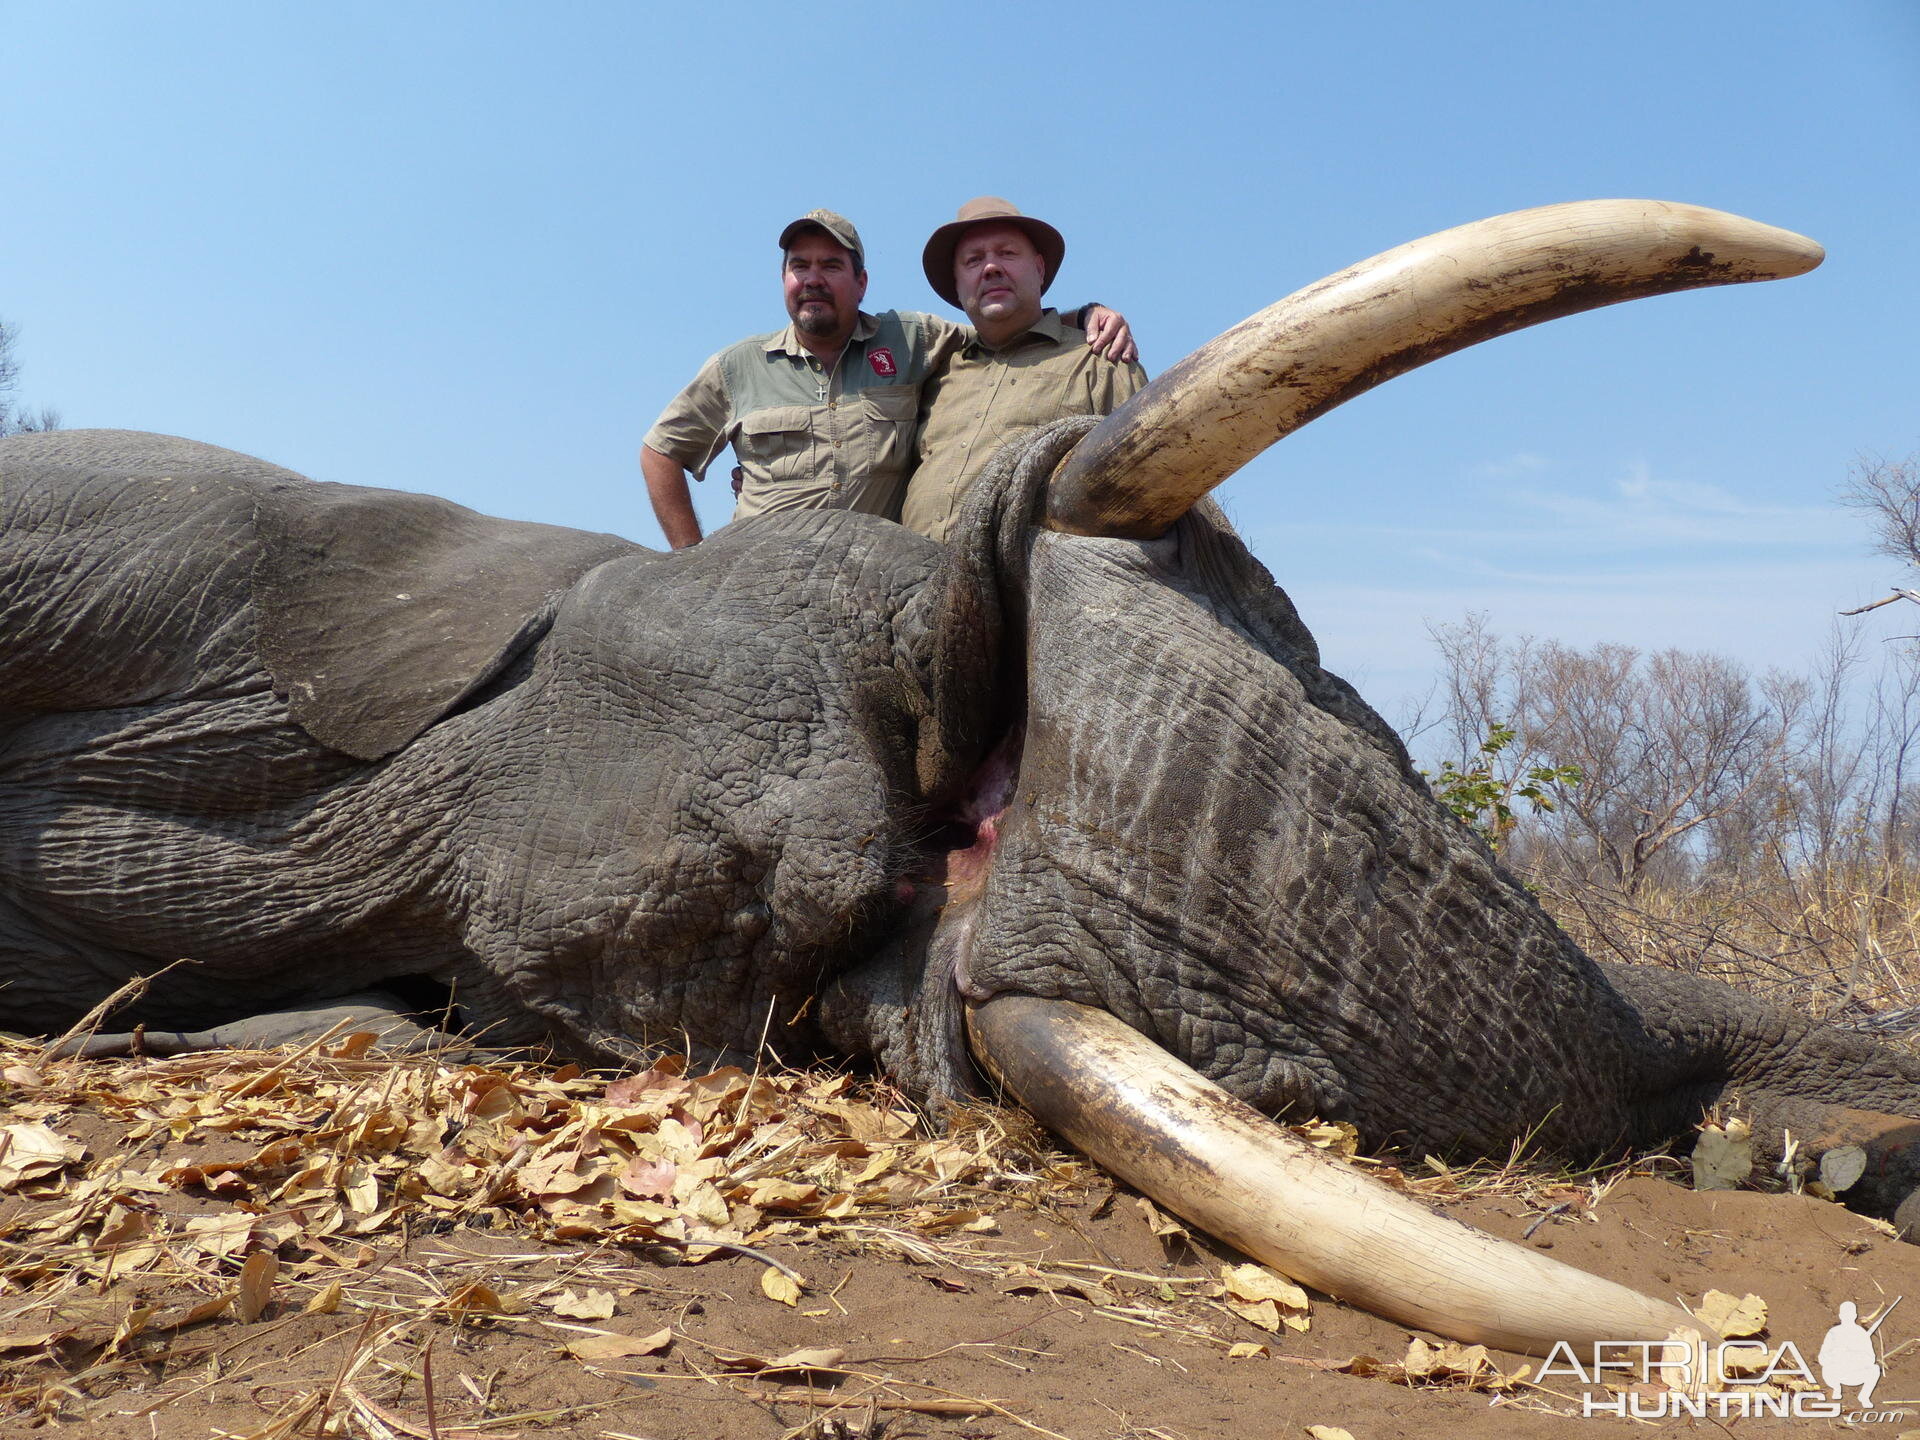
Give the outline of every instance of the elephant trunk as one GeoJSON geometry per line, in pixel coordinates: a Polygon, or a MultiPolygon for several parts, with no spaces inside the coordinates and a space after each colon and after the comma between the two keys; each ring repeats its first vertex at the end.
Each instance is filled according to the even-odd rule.
{"type": "Polygon", "coordinates": [[[1146,539],[1160,535],[1194,503],[1268,446],[1338,404],[1412,368],[1496,335],[1619,301],[1707,286],[1788,277],[1813,269],[1823,257],[1822,247],[1805,237],[1709,208],[1643,200],[1602,200],[1558,204],[1501,215],[1429,236],[1383,253],[1288,296],[1194,352],[1100,424],[1064,463],[1050,485],[1046,519],[1049,528],[1070,533],[1146,539]]]}
{"type": "Polygon", "coordinates": [[[1563,1339],[1579,1347],[1598,1341],[1693,1340],[1703,1327],[1686,1312],[1433,1212],[1289,1134],[1105,1011],[1068,1002],[1005,994],[969,1007],[967,1022],[973,1049],[989,1073],[1052,1130],[1117,1176],[1222,1240],[1302,1282],[1386,1318],[1460,1340],[1541,1356],[1563,1339]]]}

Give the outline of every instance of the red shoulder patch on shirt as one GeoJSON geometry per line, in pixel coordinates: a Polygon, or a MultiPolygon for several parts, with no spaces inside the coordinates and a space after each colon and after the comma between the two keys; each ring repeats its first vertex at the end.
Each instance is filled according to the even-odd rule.
{"type": "Polygon", "coordinates": [[[867,357],[870,365],[876,374],[883,377],[891,377],[897,374],[897,369],[893,354],[889,348],[881,347],[870,351],[867,357]]]}

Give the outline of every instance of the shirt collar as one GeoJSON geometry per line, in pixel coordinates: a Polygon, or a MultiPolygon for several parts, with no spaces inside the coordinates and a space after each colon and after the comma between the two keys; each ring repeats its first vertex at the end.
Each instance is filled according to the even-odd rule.
{"type": "MultiPolygon", "coordinates": [[[[1038,338],[1057,344],[1066,340],[1068,328],[1062,316],[1052,307],[1043,310],[1031,327],[999,349],[1003,351],[1011,351],[1038,338]]],[[[978,353],[997,353],[982,342],[976,333],[968,348],[978,353]]]]}
{"type": "MultiPolygon", "coordinates": [[[[769,354],[783,353],[802,359],[812,358],[812,352],[801,343],[796,326],[791,321],[784,329],[769,336],[763,343],[762,349],[769,354]]],[[[848,345],[872,339],[879,327],[878,317],[860,310],[848,345]]]]}

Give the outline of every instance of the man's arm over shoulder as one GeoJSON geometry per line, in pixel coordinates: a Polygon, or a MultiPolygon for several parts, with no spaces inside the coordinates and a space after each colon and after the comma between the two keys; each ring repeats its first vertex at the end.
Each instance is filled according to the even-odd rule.
{"type": "Polygon", "coordinates": [[[1091,302],[1065,317],[1069,323],[1076,323],[1086,331],[1087,345],[1108,360],[1125,364],[1137,364],[1138,351],[1128,323],[1121,313],[1096,302],[1091,302]]]}
{"type": "MultiPolygon", "coordinates": [[[[1059,312],[1063,323],[1069,327],[1086,331],[1086,345],[1108,360],[1131,364],[1138,360],[1138,350],[1128,323],[1121,313],[1097,302],[1089,302],[1079,308],[1059,312]]],[[[897,312],[902,320],[919,325],[926,339],[930,372],[938,375],[950,357],[976,337],[973,328],[930,313],[904,311],[897,312]]]]}
{"type": "Polygon", "coordinates": [[[921,382],[943,374],[950,360],[977,337],[972,327],[932,313],[912,311],[893,311],[892,313],[909,332],[917,334],[924,366],[921,382]]]}

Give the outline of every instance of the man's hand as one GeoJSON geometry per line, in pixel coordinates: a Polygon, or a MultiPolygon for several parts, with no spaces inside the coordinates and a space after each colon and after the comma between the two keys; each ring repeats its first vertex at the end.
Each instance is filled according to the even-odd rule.
{"type": "Polygon", "coordinates": [[[702,537],[700,525],[692,504],[686,470],[675,460],[643,444],[640,454],[640,460],[655,517],[671,548],[678,550],[697,543],[702,537]]]}
{"type": "Polygon", "coordinates": [[[1094,304],[1088,307],[1085,314],[1085,326],[1088,345],[1107,359],[1119,363],[1129,363],[1138,359],[1138,353],[1129,326],[1123,315],[1102,305],[1094,304]]]}

